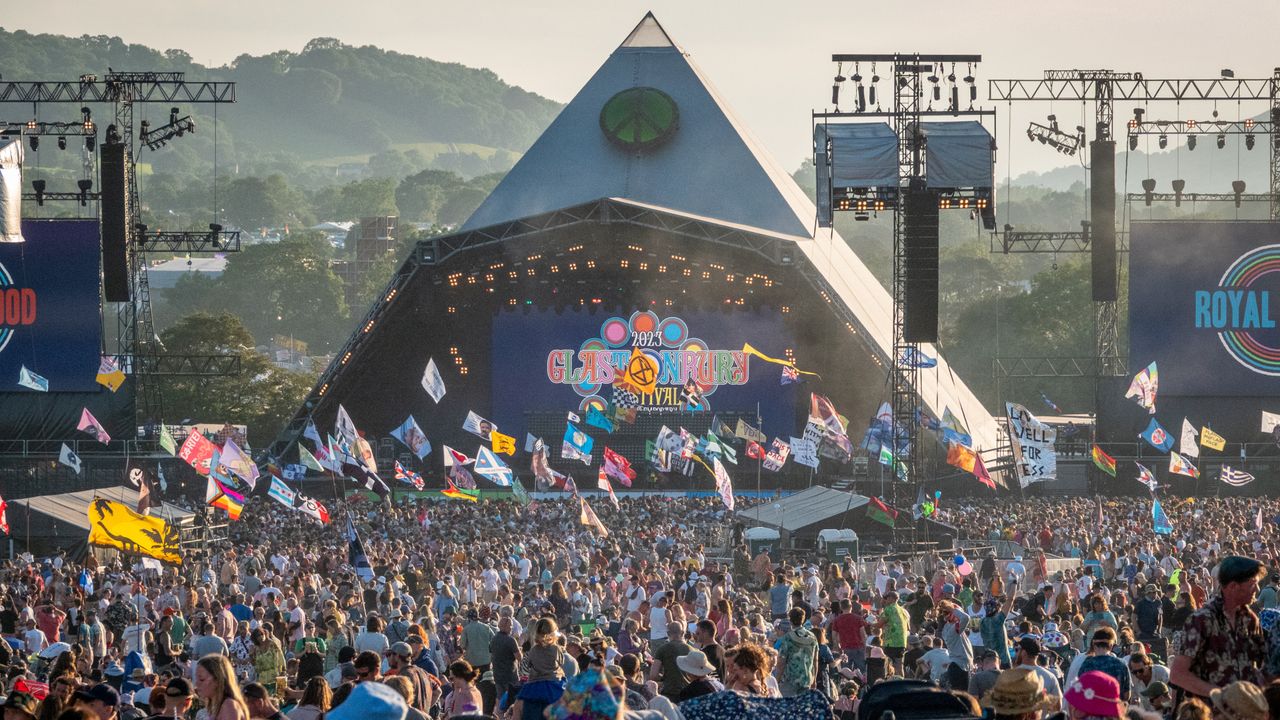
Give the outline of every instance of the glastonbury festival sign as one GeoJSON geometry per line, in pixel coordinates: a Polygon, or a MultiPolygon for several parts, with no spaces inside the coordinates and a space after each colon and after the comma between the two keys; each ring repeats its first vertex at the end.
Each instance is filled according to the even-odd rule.
{"type": "Polygon", "coordinates": [[[1006,418],[1012,443],[1016,467],[1021,486],[1025,487],[1033,483],[1056,479],[1056,453],[1054,445],[1056,438],[1056,429],[1040,421],[1022,405],[1006,402],[1006,418]]]}

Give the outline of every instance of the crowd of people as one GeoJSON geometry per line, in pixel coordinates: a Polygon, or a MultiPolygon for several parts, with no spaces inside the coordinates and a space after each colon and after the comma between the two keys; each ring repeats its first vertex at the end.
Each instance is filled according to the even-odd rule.
{"type": "Polygon", "coordinates": [[[0,665],[8,666],[3,720],[138,720],[143,717],[212,720],[424,720],[428,718],[839,718],[873,717],[913,693],[912,708],[934,702],[936,717],[1105,718],[1263,720],[1280,714],[1280,617],[1280,576],[1276,575],[1277,501],[1203,498],[1166,502],[1174,534],[1155,535],[1143,503],[1062,498],[948,503],[938,514],[960,532],[957,550],[831,561],[816,551],[751,553],[739,524],[719,498],[619,497],[619,508],[596,504],[607,534],[581,522],[577,501],[412,502],[396,505],[349,501],[326,526],[267,501],[251,503],[223,538],[190,549],[182,567],[116,559],[23,556],[0,570],[0,665]],[[348,515],[369,565],[353,565],[348,515]]]}

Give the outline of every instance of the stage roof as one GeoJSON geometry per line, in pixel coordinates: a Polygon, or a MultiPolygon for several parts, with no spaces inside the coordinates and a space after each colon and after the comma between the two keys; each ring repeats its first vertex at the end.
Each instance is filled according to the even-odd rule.
{"type": "Polygon", "coordinates": [[[770,503],[755,507],[738,514],[744,521],[756,525],[792,532],[841,515],[850,510],[859,508],[870,502],[866,496],[845,492],[822,486],[816,486],[770,503]]]}
{"type": "MultiPolygon", "coordinates": [[[[63,523],[87,534],[90,528],[88,517],[88,505],[97,497],[123,502],[131,507],[136,506],[137,488],[122,486],[115,486],[60,494],[10,500],[8,515],[11,520],[24,521],[28,504],[32,514],[40,514],[58,523],[63,523]]],[[[165,501],[162,508],[153,509],[152,514],[170,521],[178,521],[194,517],[194,513],[165,501]]],[[[42,535],[47,533],[36,531],[40,524],[32,523],[32,535],[42,535]]]]}

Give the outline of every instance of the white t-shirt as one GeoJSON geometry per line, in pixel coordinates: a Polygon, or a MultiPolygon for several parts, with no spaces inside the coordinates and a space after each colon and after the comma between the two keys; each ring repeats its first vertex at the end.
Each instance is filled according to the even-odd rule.
{"type": "Polygon", "coordinates": [[[517,564],[518,570],[518,579],[523,582],[528,580],[531,572],[532,564],[530,560],[526,557],[521,557],[517,564]]]}
{"type": "Polygon", "coordinates": [[[1078,600],[1082,600],[1086,599],[1092,590],[1093,584],[1093,577],[1085,574],[1076,580],[1076,588],[1078,600]]]}
{"type": "Polygon", "coordinates": [[[643,586],[638,585],[631,588],[627,593],[627,609],[628,613],[635,612],[639,609],[640,605],[647,599],[647,594],[643,586]]]}
{"type": "Polygon", "coordinates": [[[667,640],[667,626],[669,614],[665,607],[653,607],[650,611],[650,640],[667,640]]]}
{"type": "Polygon", "coordinates": [[[488,593],[496,593],[498,588],[499,578],[497,571],[492,568],[487,568],[480,574],[483,582],[484,591],[488,593]]]}
{"type": "Polygon", "coordinates": [[[291,633],[290,639],[295,641],[306,637],[306,615],[300,606],[296,606],[293,610],[289,612],[288,621],[297,624],[297,628],[291,633]]]}
{"type": "Polygon", "coordinates": [[[33,628],[23,633],[24,644],[27,653],[36,653],[43,649],[47,646],[47,639],[44,633],[38,628],[33,628]]]}
{"type": "Polygon", "coordinates": [[[146,653],[146,636],[151,626],[147,623],[140,623],[132,625],[126,627],[122,635],[126,652],[133,652],[146,653]]]}

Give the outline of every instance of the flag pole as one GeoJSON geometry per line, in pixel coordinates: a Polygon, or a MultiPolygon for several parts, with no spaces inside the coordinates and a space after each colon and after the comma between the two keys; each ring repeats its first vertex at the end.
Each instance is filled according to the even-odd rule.
{"type": "MultiPolygon", "coordinates": [[[[760,501],[762,490],[762,467],[763,457],[757,457],[757,501],[760,501]]],[[[757,426],[762,432],[763,428],[763,425],[760,412],[760,404],[757,400],[757,426]]]]}

